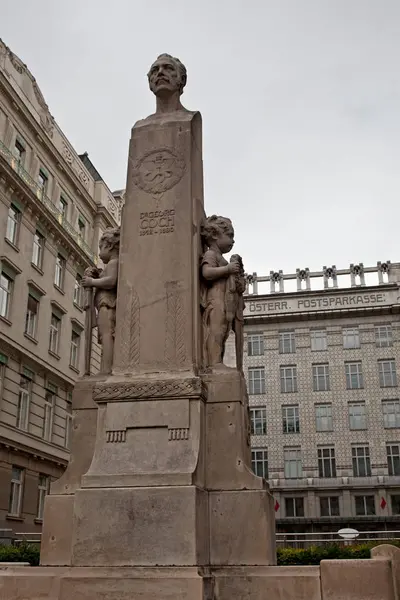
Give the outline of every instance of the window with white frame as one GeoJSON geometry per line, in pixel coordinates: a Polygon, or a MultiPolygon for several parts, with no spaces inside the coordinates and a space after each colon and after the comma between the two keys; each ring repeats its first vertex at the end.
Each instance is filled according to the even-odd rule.
{"type": "Polygon", "coordinates": [[[282,354],[291,353],[295,353],[296,349],[295,342],[295,331],[285,331],[283,332],[279,332],[279,352],[282,354]]]}
{"type": "Polygon", "coordinates": [[[357,516],[363,516],[374,515],[376,514],[375,503],[375,497],[372,495],[355,495],[355,512],[357,516]]]}
{"type": "Polygon", "coordinates": [[[336,477],[336,466],[335,451],[334,447],[328,446],[330,447],[318,447],[318,458],[319,478],[329,478],[336,477]]]}
{"type": "Polygon", "coordinates": [[[32,295],[28,293],[28,298],[26,314],[25,321],[25,333],[31,337],[36,338],[39,307],[39,301],[32,295]]]}
{"type": "Polygon", "coordinates": [[[14,466],[13,465],[11,476],[11,485],[9,506],[9,510],[8,512],[10,516],[20,517],[22,510],[23,495],[24,481],[24,469],[14,466]]]}
{"type": "Polygon", "coordinates": [[[311,351],[327,351],[327,332],[324,328],[320,330],[313,330],[310,332],[311,344],[311,351]]]}
{"type": "Polygon", "coordinates": [[[363,380],[362,367],[361,360],[357,362],[349,362],[345,363],[346,383],[347,389],[359,389],[363,388],[363,380]]]}
{"type": "Polygon", "coordinates": [[[59,198],[57,207],[61,214],[63,218],[67,218],[68,208],[68,202],[62,194],[61,194],[59,198]]]}
{"type": "Polygon", "coordinates": [[[299,405],[283,405],[282,408],[282,415],[283,433],[300,433],[299,414],[299,405]]]}
{"type": "Polygon", "coordinates": [[[393,496],[392,494],[390,498],[391,500],[392,514],[395,515],[400,515],[400,495],[398,494],[394,494],[393,496]]]}
{"type": "Polygon", "coordinates": [[[285,517],[304,517],[304,497],[285,497],[285,517]]]}
{"type": "Polygon", "coordinates": [[[48,176],[46,172],[43,168],[40,168],[38,175],[38,179],[37,180],[38,184],[42,191],[42,195],[47,193],[48,181],[48,176]]]}
{"type": "Polygon", "coordinates": [[[19,389],[19,394],[16,427],[22,430],[27,431],[29,426],[29,421],[30,407],[32,388],[32,379],[21,374],[19,389]]]}
{"type": "Polygon", "coordinates": [[[312,366],[313,374],[313,387],[314,391],[327,391],[330,389],[329,368],[329,364],[320,364],[312,366]]]}
{"type": "Polygon", "coordinates": [[[32,261],[33,265],[34,265],[40,269],[42,269],[43,263],[43,259],[45,239],[43,235],[40,232],[36,231],[33,238],[33,242],[32,261]]]}
{"type": "Polygon", "coordinates": [[[70,365],[76,369],[80,370],[79,369],[80,352],[81,334],[73,329],[71,335],[70,358],[70,365]]]}
{"type": "Polygon", "coordinates": [[[250,407],[251,433],[253,435],[265,435],[267,432],[266,409],[266,407],[250,407]]]}
{"type": "Polygon", "coordinates": [[[320,517],[327,517],[340,516],[339,501],[339,496],[320,496],[320,517]]]}
{"type": "Polygon", "coordinates": [[[302,470],[301,449],[298,447],[294,448],[284,448],[284,470],[285,478],[302,478],[302,470]]]}
{"type": "Polygon", "coordinates": [[[248,355],[251,356],[255,356],[264,355],[264,333],[252,333],[247,335],[248,355]]]}
{"type": "Polygon", "coordinates": [[[45,392],[44,410],[43,433],[43,438],[48,441],[52,441],[53,428],[55,407],[56,399],[56,395],[53,390],[47,389],[45,392]]]}
{"type": "Polygon", "coordinates": [[[391,325],[382,325],[375,327],[375,334],[376,346],[380,348],[387,347],[391,347],[393,344],[392,328],[391,325]]]}
{"type": "Polygon", "coordinates": [[[44,507],[45,499],[50,489],[50,476],[41,474],[39,474],[38,487],[38,492],[37,515],[37,520],[43,520],[44,507]]]}
{"type": "Polygon", "coordinates": [[[265,393],[265,367],[251,367],[248,370],[249,395],[257,395],[265,393]]]}
{"type": "Polygon", "coordinates": [[[13,286],[13,279],[7,275],[3,270],[0,277],[0,315],[7,319],[10,317],[10,312],[12,296],[13,286]]]}
{"type": "Polygon", "coordinates": [[[58,355],[59,347],[59,343],[61,328],[61,318],[57,315],[53,313],[51,317],[50,330],[49,347],[49,351],[53,352],[53,353],[58,355]]]}
{"type": "Polygon", "coordinates": [[[58,288],[63,289],[64,281],[64,276],[66,263],[65,260],[62,255],[58,254],[56,259],[55,272],[54,283],[58,288]]]}
{"type": "Polygon", "coordinates": [[[76,274],[74,286],[74,296],[73,300],[74,302],[78,307],[83,308],[83,294],[82,281],[82,277],[80,274],[76,274]]]}
{"type": "Polygon", "coordinates": [[[355,349],[360,348],[360,340],[359,331],[358,327],[349,327],[347,328],[343,328],[342,332],[343,336],[343,348],[348,349],[355,349]]]}
{"type": "Polygon", "coordinates": [[[369,446],[352,446],[352,454],[353,476],[356,477],[367,477],[371,476],[371,468],[370,459],[369,446]]]}
{"type": "Polygon", "coordinates": [[[4,383],[5,377],[6,367],[8,360],[8,359],[4,354],[0,353],[0,411],[1,409],[1,401],[3,397],[4,383]]]}
{"type": "Polygon", "coordinates": [[[318,432],[327,431],[332,431],[333,429],[332,406],[331,402],[326,404],[323,404],[315,405],[316,431],[318,432]]]}
{"type": "Polygon", "coordinates": [[[257,476],[262,477],[265,479],[268,479],[268,452],[266,448],[259,449],[255,448],[251,450],[252,458],[252,468],[254,472],[257,476]]]}
{"type": "Polygon", "coordinates": [[[78,230],[79,238],[85,241],[86,233],[86,223],[83,217],[79,216],[78,221],[78,230]]]}
{"type": "Polygon", "coordinates": [[[21,217],[21,213],[15,205],[11,204],[9,208],[7,221],[6,234],[6,239],[10,241],[12,244],[17,245],[18,241],[19,227],[21,217]]]}
{"type": "Polygon", "coordinates": [[[393,387],[397,386],[397,377],[395,360],[392,359],[388,360],[378,360],[379,379],[381,387],[393,387]]]}
{"type": "Polygon", "coordinates": [[[366,409],[365,402],[349,402],[348,405],[349,422],[349,426],[350,430],[362,430],[367,429],[366,409]]]}
{"type": "Polygon", "coordinates": [[[281,366],[280,369],[281,391],[283,393],[297,392],[297,366],[281,366]]]}
{"type": "Polygon", "coordinates": [[[386,448],[387,454],[388,470],[389,476],[396,476],[400,475],[400,444],[387,444],[386,448]]]}
{"type": "Polygon", "coordinates": [[[384,428],[400,428],[400,399],[392,399],[390,400],[382,400],[382,407],[384,423],[384,428]]]}

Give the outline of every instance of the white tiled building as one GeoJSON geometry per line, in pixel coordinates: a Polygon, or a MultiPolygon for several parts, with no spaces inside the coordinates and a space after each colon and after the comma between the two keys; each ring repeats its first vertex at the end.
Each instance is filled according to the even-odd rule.
{"type": "Polygon", "coordinates": [[[368,268],[358,265],[338,271],[333,267],[314,274],[300,269],[293,275],[272,272],[268,277],[256,277],[246,301],[244,370],[248,381],[252,430],[253,469],[268,479],[274,496],[278,531],[333,531],[346,526],[362,529],[397,529],[400,522],[400,404],[398,382],[400,351],[400,264],[379,263],[376,267],[368,268]],[[298,291],[284,292],[284,286],[290,279],[298,291]],[[323,288],[313,292],[311,283],[319,280],[323,288]],[[257,293],[262,285],[271,287],[265,295],[257,293]],[[341,279],[345,281],[345,287],[337,286],[341,279]]]}

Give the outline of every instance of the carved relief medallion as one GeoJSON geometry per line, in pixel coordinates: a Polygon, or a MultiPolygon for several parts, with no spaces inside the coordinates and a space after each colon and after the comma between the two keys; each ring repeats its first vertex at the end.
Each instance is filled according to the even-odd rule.
{"type": "Polygon", "coordinates": [[[182,178],[185,168],[185,162],[183,156],[173,148],[163,147],[158,149],[147,152],[135,162],[133,170],[133,180],[136,186],[146,192],[151,194],[156,198],[160,198],[164,192],[174,187],[182,178]]]}

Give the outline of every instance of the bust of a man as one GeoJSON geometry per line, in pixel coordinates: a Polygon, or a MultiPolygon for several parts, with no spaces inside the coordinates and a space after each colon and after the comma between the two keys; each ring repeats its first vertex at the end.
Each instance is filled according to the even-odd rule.
{"type": "Polygon", "coordinates": [[[168,54],[161,54],[152,65],[148,73],[149,87],[156,97],[156,114],[163,114],[178,111],[187,111],[181,104],[180,97],[186,84],[187,78],[186,68],[180,60],[168,54]]]}

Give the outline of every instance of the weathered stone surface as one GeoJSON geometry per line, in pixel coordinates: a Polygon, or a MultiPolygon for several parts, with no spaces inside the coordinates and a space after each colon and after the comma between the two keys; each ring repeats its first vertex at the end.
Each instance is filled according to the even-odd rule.
{"type": "Polygon", "coordinates": [[[396,600],[394,593],[394,587],[391,563],[389,560],[370,560],[325,560],[321,561],[321,587],[323,600],[396,600]]]}
{"type": "Polygon", "coordinates": [[[44,517],[44,521],[46,525],[43,529],[41,540],[41,565],[46,566],[67,566],[71,564],[72,539],[72,530],[74,503],[74,494],[70,494],[56,495],[52,494],[47,500],[45,504],[44,517]]]}
{"type": "Polygon", "coordinates": [[[393,578],[394,582],[395,594],[397,594],[396,598],[400,596],[400,548],[397,547],[390,544],[383,544],[372,548],[371,553],[371,559],[379,559],[390,560],[391,562],[393,578]]]}
{"type": "Polygon", "coordinates": [[[208,551],[207,518],[207,493],[193,486],[160,487],[80,490],[75,494],[73,545],[72,565],[77,566],[153,566],[157,565],[172,566],[204,565],[209,563],[208,551]]]}

